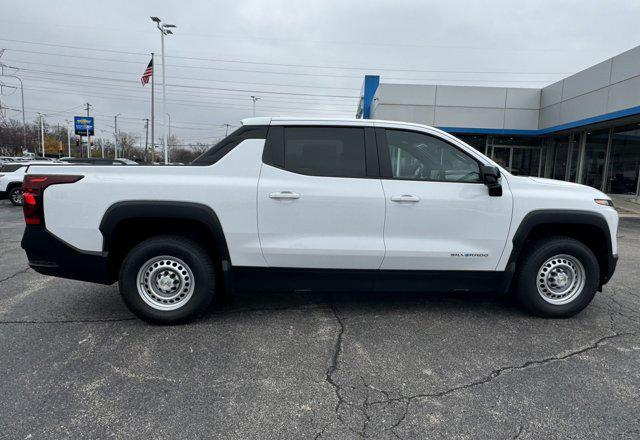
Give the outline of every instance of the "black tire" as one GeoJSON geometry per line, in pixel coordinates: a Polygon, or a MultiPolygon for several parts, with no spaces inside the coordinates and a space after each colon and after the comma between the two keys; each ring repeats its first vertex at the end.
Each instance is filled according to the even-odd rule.
{"type": "Polygon", "coordinates": [[[583,310],[592,300],[599,285],[600,273],[598,261],[593,252],[580,241],[567,237],[557,236],[538,240],[532,243],[521,259],[516,277],[515,294],[518,301],[525,309],[537,316],[548,318],[565,318],[573,316],[583,310]],[[538,274],[544,264],[550,259],[559,255],[566,255],[578,261],[584,270],[584,284],[582,289],[575,289],[575,294],[564,299],[561,296],[549,299],[550,291],[546,290],[547,295],[542,296],[545,291],[543,278],[538,278],[538,274]],[[569,301],[563,304],[553,303],[548,301],[569,301]],[[539,293],[539,286],[543,292],[539,293]]]}
{"type": "MultiPolygon", "coordinates": [[[[176,324],[188,322],[196,318],[210,306],[214,298],[216,289],[216,271],[211,256],[196,242],[185,237],[167,235],[150,238],[135,246],[127,255],[122,264],[119,275],[119,289],[124,302],[135,315],[149,323],[160,324],[176,324]],[[162,304],[161,302],[173,301],[168,296],[154,295],[161,291],[161,283],[178,278],[177,292],[166,294],[175,295],[189,291],[184,298],[175,299],[175,304],[162,304]],[[155,259],[160,259],[157,263],[165,268],[156,269],[151,265],[148,270],[156,272],[141,271],[155,259]],[[143,274],[141,279],[145,280],[143,284],[150,287],[140,289],[138,280],[139,272],[143,274]],[[172,310],[159,309],[159,307],[179,307],[172,310]]],[[[167,287],[165,282],[163,287],[167,287]]]]}
{"type": "Polygon", "coordinates": [[[21,186],[15,186],[8,190],[8,197],[11,203],[15,206],[22,206],[23,204],[23,190],[21,186]]]}

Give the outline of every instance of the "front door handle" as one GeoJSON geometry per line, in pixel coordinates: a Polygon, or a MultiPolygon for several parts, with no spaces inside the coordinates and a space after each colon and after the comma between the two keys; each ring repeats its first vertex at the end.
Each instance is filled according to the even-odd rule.
{"type": "Polygon", "coordinates": [[[274,192],[269,194],[269,198],[274,199],[298,199],[300,198],[300,194],[290,191],[281,191],[279,192],[274,192]]]}
{"type": "Polygon", "coordinates": [[[419,197],[413,195],[403,194],[404,195],[393,196],[391,197],[391,201],[401,203],[405,202],[410,203],[415,203],[420,201],[419,197]]]}

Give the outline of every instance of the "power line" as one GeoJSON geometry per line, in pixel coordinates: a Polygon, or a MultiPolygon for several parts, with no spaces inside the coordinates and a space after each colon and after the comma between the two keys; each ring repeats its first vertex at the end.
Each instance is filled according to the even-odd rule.
{"type": "MultiPolygon", "coordinates": [[[[491,73],[528,74],[551,74],[566,75],[574,73],[572,72],[531,72],[509,71],[470,71],[448,70],[433,70],[397,68],[375,67],[368,66],[364,67],[325,65],[302,64],[280,63],[224,59],[174,55],[166,57],[169,58],[214,62],[262,65],[284,67],[317,68],[347,70],[356,70],[363,71],[367,70],[380,71],[408,72],[431,73],[491,73]]],[[[148,53],[123,51],[100,48],[91,48],[79,46],[51,43],[47,43],[10,39],[0,38],[0,41],[6,41],[26,44],[75,49],[130,55],[148,55],[148,53]]]]}

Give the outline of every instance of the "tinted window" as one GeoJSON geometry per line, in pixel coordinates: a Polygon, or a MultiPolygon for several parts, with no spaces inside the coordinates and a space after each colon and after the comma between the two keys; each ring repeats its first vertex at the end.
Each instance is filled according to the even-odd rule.
{"type": "Polygon", "coordinates": [[[480,179],[479,164],[461,150],[442,140],[425,134],[414,132],[395,130],[386,130],[387,143],[391,162],[392,176],[399,179],[438,181],[451,181],[478,182],[480,179]]]}
{"type": "Polygon", "coordinates": [[[287,170],[301,174],[318,176],[362,178],[366,176],[365,145],[363,128],[331,127],[288,127],[284,129],[285,159],[284,166],[287,170]]]}
{"type": "Polygon", "coordinates": [[[25,165],[8,164],[1,167],[0,168],[0,172],[13,172],[21,168],[27,166],[25,165]]]}

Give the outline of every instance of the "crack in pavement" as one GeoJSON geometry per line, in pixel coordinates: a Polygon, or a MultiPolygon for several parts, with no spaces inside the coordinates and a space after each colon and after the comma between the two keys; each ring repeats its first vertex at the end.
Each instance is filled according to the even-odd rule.
{"type": "Polygon", "coordinates": [[[515,434],[512,438],[512,440],[516,440],[520,438],[524,431],[524,425],[520,425],[518,428],[517,432],[515,434]]]}
{"type": "Polygon", "coordinates": [[[0,283],[2,283],[11,279],[21,274],[25,273],[31,269],[32,268],[28,267],[26,268],[21,270],[9,276],[2,279],[0,279],[0,283]]]}
{"type": "Polygon", "coordinates": [[[390,402],[405,402],[405,408],[403,413],[399,420],[389,429],[394,433],[394,429],[398,427],[406,419],[410,404],[413,400],[445,397],[451,394],[488,383],[508,372],[524,370],[532,367],[536,367],[568,359],[598,348],[607,341],[620,337],[638,334],[634,332],[626,332],[624,333],[615,333],[601,337],[588,345],[578,349],[562,355],[551,356],[543,359],[527,361],[520,365],[501,367],[493,370],[487,375],[479,379],[444,390],[433,393],[424,393],[372,402],[369,405],[387,404],[390,402]]]}
{"type": "Polygon", "coordinates": [[[339,366],[340,357],[343,349],[343,340],[346,327],[338,313],[333,300],[331,300],[329,306],[338,324],[338,332],[334,344],[334,348],[329,366],[326,371],[325,376],[325,381],[333,387],[337,400],[334,408],[337,418],[348,430],[364,439],[367,425],[370,418],[366,411],[367,402],[365,402],[365,407],[361,408],[348,401],[343,397],[341,385],[336,382],[333,377],[339,366]],[[363,414],[364,420],[362,430],[359,431],[351,427],[344,419],[340,413],[340,410],[343,404],[353,408],[363,414]]]}

